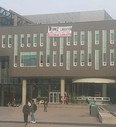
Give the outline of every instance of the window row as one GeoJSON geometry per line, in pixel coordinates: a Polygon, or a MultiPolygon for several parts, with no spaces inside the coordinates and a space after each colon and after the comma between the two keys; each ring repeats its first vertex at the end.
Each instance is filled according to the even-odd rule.
{"type": "MultiPolygon", "coordinates": [[[[60,40],[61,37],[48,37],[47,34],[40,33],[38,37],[38,34],[34,33],[34,34],[30,35],[32,34],[28,34],[26,35],[22,34],[18,36],[18,43],[20,43],[20,47],[24,47],[25,46],[30,47],[32,45],[33,47],[37,47],[38,42],[40,46],[43,46],[44,45],[46,41],[51,41],[49,42],[53,43],[53,46],[57,46],[57,43],[61,41],[60,40]]],[[[73,44],[74,45],[78,45],[76,44],[80,43],[80,45],[84,45],[85,43],[85,39],[87,35],[88,40],[94,41],[96,45],[100,43],[100,32],[99,30],[95,30],[94,34],[92,31],[88,31],[87,33],[84,31],[77,32],[73,32],[73,36],[71,37],[63,37],[64,38],[67,46],[69,46],[73,44]],[[91,33],[91,37],[90,35],[91,33]],[[74,43],[71,43],[72,42],[74,43]]],[[[4,48],[8,46],[10,48],[11,48],[14,41],[13,42],[14,38],[13,39],[14,35],[2,35],[2,48],[4,48]]],[[[114,44],[115,40],[115,33],[113,29],[109,30],[110,34],[108,34],[106,30],[102,30],[102,37],[101,35],[102,39],[101,39],[103,42],[104,35],[104,31],[106,31],[106,36],[109,35],[109,39],[110,44],[114,44]]]]}
{"type": "MultiPolygon", "coordinates": [[[[94,58],[93,56],[94,60],[92,60],[92,54],[86,54],[84,50],[80,50],[80,52],[79,52],[76,50],[74,50],[73,53],[73,58],[70,57],[72,56],[70,51],[66,51],[66,57],[64,60],[64,54],[62,53],[58,54],[57,51],[53,51],[52,53],[52,57],[50,54],[46,54],[45,57],[43,51],[40,51],[39,55],[38,57],[37,52],[21,52],[20,55],[20,67],[37,67],[38,63],[37,65],[38,62],[40,67],[46,66],[49,67],[51,63],[51,58],[52,60],[52,65],[53,67],[57,66],[66,66],[66,70],[70,70],[70,69],[72,62],[70,61],[73,61],[73,66],[78,66],[79,63],[81,67],[82,66],[85,66],[85,63],[88,63],[87,67],[88,66],[92,66],[92,62],[96,63],[95,64],[95,70],[99,70],[100,57],[99,50],[95,50],[95,54],[94,58]],[[65,65],[64,64],[65,61],[65,65]]],[[[114,66],[115,60],[115,56],[114,49],[110,49],[110,58],[107,57],[107,54],[102,53],[102,66],[106,66],[109,62],[110,64],[110,66],[114,66]],[[105,57],[105,61],[104,59],[105,57]]],[[[17,55],[14,55],[14,67],[17,67],[18,57],[17,55]]]]}

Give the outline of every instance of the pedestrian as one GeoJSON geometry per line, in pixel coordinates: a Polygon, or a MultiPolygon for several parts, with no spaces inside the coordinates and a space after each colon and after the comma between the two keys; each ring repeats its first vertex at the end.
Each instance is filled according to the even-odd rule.
{"type": "Polygon", "coordinates": [[[28,116],[30,113],[30,108],[28,104],[28,102],[25,102],[27,103],[23,106],[23,110],[22,111],[24,115],[24,122],[26,126],[28,122],[28,116]]]}
{"type": "Polygon", "coordinates": [[[36,123],[35,117],[35,113],[37,109],[37,105],[35,104],[34,100],[32,100],[31,107],[30,106],[31,116],[31,123],[36,123]]]}
{"type": "Polygon", "coordinates": [[[47,112],[48,102],[47,100],[44,100],[44,112],[47,112]]]}

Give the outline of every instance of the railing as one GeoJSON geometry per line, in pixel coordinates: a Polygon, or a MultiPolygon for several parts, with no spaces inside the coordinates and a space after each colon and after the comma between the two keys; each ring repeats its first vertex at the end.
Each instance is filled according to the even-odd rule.
{"type": "Polygon", "coordinates": [[[89,103],[93,101],[97,103],[100,102],[98,103],[103,103],[110,102],[110,97],[87,97],[83,96],[81,97],[74,97],[73,100],[79,102],[83,102],[87,101],[89,103]]]}

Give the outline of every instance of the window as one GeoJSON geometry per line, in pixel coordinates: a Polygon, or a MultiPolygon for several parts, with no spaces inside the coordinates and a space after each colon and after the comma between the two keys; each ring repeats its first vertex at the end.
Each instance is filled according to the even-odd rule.
{"type": "Polygon", "coordinates": [[[53,51],[53,66],[56,66],[57,60],[57,52],[55,51],[53,51]]]}
{"type": "Polygon", "coordinates": [[[60,66],[63,66],[63,57],[64,45],[64,40],[61,36],[60,41],[60,66]]]}
{"type": "Polygon", "coordinates": [[[66,40],[67,46],[70,46],[71,41],[71,37],[66,37],[66,40]]]}
{"type": "Polygon", "coordinates": [[[99,50],[95,50],[95,70],[99,70],[99,50]]]}
{"type": "Polygon", "coordinates": [[[53,46],[57,46],[57,44],[59,41],[59,37],[54,37],[53,40],[53,46]]]}
{"type": "Polygon", "coordinates": [[[83,66],[84,66],[85,58],[84,50],[81,50],[80,57],[80,65],[83,66]]]}
{"type": "Polygon", "coordinates": [[[66,70],[70,70],[70,51],[66,51],[66,70]]]}
{"type": "Polygon", "coordinates": [[[85,38],[85,34],[84,31],[81,31],[80,40],[81,45],[84,45],[85,38]]]}
{"type": "Polygon", "coordinates": [[[37,34],[33,34],[33,47],[37,47],[37,34]]]}
{"type": "Polygon", "coordinates": [[[35,52],[21,52],[20,55],[20,66],[23,67],[36,67],[37,53],[35,52]]]}
{"type": "Polygon", "coordinates": [[[40,51],[40,56],[39,63],[40,67],[43,67],[43,51],[40,51]]]}
{"type": "Polygon", "coordinates": [[[75,49],[73,52],[73,66],[77,66],[77,51],[75,49]]]}
{"type": "Polygon", "coordinates": [[[107,31],[106,30],[102,30],[102,65],[105,66],[107,65],[107,49],[106,45],[107,41],[107,31]]]}
{"type": "Polygon", "coordinates": [[[110,44],[114,44],[114,30],[110,30],[110,44]]]}
{"type": "Polygon", "coordinates": [[[40,46],[43,46],[44,42],[44,34],[42,33],[40,33],[40,46]]]}
{"type": "Polygon", "coordinates": [[[114,58],[115,60],[114,53],[114,49],[110,49],[110,66],[114,66],[114,60],[115,62],[114,58]]]}
{"type": "Polygon", "coordinates": [[[77,32],[73,32],[73,45],[77,45],[78,41],[78,33],[77,32]]]}
{"type": "Polygon", "coordinates": [[[2,48],[5,48],[6,44],[6,35],[2,35],[2,48]]]}
{"type": "Polygon", "coordinates": [[[27,47],[30,47],[31,45],[31,38],[30,34],[27,34],[27,47]]]}
{"type": "Polygon", "coordinates": [[[95,43],[96,45],[99,44],[99,31],[95,31],[95,43]]]}
{"type": "Polygon", "coordinates": [[[8,47],[11,48],[12,46],[12,35],[8,35],[8,47]]]}
{"type": "Polygon", "coordinates": [[[24,47],[24,34],[21,34],[20,41],[21,48],[22,47],[24,47]]]}

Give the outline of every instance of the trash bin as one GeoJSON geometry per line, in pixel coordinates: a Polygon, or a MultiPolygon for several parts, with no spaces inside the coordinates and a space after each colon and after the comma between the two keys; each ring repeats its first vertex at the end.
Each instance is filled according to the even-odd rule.
{"type": "Polygon", "coordinates": [[[97,106],[95,102],[91,102],[90,105],[90,115],[93,116],[97,116],[98,112],[97,110],[97,106]]]}

